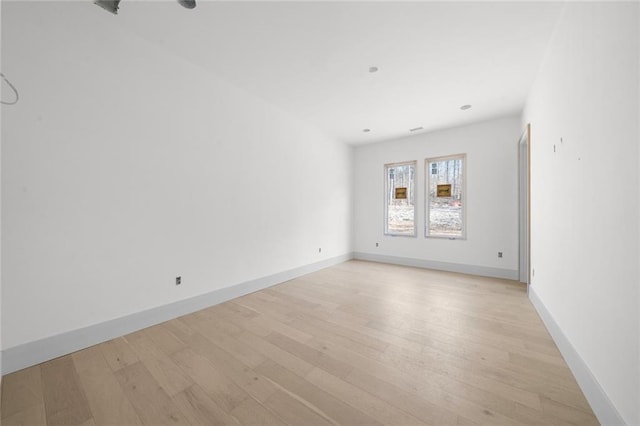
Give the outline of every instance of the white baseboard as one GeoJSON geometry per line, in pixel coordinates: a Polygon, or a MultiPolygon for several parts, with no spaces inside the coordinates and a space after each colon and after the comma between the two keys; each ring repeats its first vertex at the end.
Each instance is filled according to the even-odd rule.
{"type": "Polygon", "coordinates": [[[220,303],[278,284],[352,259],[352,253],[343,255],[260,278],[213,291],[208,293],[136,313],[112,320],[13,347],[3,350],[3,358],[2,373],[7,374],[116,338],[220,303]]]}
{"type": "Polygon", "coordinates": [[[420,259],[391,256],[359,252],[354,252],[354,258],[360,260],[364,260],[383,263],[387,263],[408,266],[469,274],[497,278],[516,280],[520,277],[517,270],[511,270],[471,265],[442,262],[420,259]]]}
{"type": "Polygon", "coordinates": [[[534,286],[529,286],[529,298],[534,306],[572,372],[598,420],[602,425],[611,426],[617,425],[624,426],[625,422],[586,364],[566,336],[537,294],[534,286]]]}

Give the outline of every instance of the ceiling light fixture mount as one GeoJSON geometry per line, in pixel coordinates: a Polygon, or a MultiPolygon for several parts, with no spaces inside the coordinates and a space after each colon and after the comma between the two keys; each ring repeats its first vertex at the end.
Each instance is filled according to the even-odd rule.
{"type": "Polygon", "coordinates": [[[115,15],[118,12],[120,0],[95,0],[94,3],[95,4],[110,12],[115,15]]]}
{"type": "Polygon", "coordinates": [[[461,110],[467,110],[471,109],[472,105],[469,104],[465,104],[460,107],[461,110]]]}
{"type": "Polygon", "coordinates": [[[196,1],[194,0],[177,0],[179,4],[188,9],[192,9],[196,7],[196,1]]]}
{"type": "MultiPolygon", "coordinates": [[[[94,3],[95,4],[110,12],[114,14],[114,15],[118,13],[119,6],[120,0],[95,0],[94,3]]],[[[196,7],[196,0],[176,0],[179,4],[188,9],[192,9],[196,7]]]]}
{"type": "Polygon", "coordinates": [[[369,66],[369,73],[374,73],[378,71],[379,69],[379,68],[375,66],[371,66],[370,68],[369,66]]]}

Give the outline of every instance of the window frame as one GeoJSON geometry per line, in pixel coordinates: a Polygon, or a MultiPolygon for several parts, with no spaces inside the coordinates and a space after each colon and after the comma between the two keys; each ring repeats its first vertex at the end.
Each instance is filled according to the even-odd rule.
{"type": "Polygon", "coordinates": [[[418,168],[417,166],[418,162],[417,160],[412,160],[408,161],[398,162],[384,164],[383,170],[384,170],[384,183],[383,187],[384,189],[383,200],[384,206],[383,210],[384,214],[383,221],[383,235],[395,237],[404,237],[417,238],[417,219],[418,201],[417,196],[418,192],[416,187],[418,168]],[[388,174],[390,168],[401,166],[405,166],[407,165],[412,165],[414,169],[413,178],[414,192],[413,190],[414,198],[414,218],[413,234],[405,234],[393,233],[389,231],[389,200],[386,199],[389,192],[389,183],[388,174]]]}
{"type": "Polygon", "coordinates": [[[467,240],[467,157],[466,153],[434,157],[425,158],[424,164],[425,176],[424,182],[425,206],[424,231],[424,238],[456,240],[467,240]],[[429,167],[429,163],[451,160],[455,160],[460,158],[462,162],[462,231],[460,236],[442,235],[437,234],[431,235],[429,230],[430,218],[430,202],[431,198],[429,192],[431,175],[431,171],[429,167]]]}

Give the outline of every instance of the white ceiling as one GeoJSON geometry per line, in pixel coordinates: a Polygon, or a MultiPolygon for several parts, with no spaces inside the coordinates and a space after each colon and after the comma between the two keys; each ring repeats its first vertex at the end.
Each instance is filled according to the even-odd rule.
{"type": "Polygon", "coordinates": [[[520,112],[544,54],[554,26],[562,7],[562,3],[516,2],[238,2],[200,1],[194,10],[186,10],[173,1],[145,2],[122,0],[116,22],[120,25],[304,120],[329,135],[350,144],[361,144],[410,135],[408,129],[421,126],[427,131],[520,112]],[[474,105],[468,112],[458,109],[463,104],[474,105]],[[378,73],[368,73],[371,66],[379,67],[378,73]]]}

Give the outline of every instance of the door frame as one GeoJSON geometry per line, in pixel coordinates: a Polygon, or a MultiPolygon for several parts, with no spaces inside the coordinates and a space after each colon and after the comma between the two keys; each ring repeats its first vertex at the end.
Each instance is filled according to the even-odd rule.
{"type": "Polygon", "coordinates": [[[519,222],[518,229],[519,241],[518,245],[519,251],[518,259],[519,265],[519,281],[527,285],[527,292],[531,281],[531,175],[531,125],[528,123],[518,142],[518,212],[519,222]]]}

